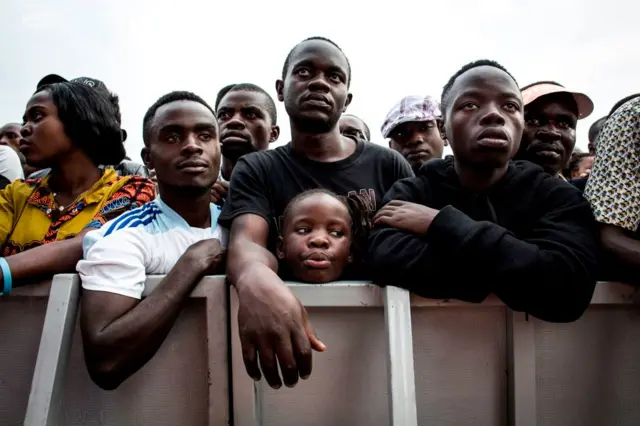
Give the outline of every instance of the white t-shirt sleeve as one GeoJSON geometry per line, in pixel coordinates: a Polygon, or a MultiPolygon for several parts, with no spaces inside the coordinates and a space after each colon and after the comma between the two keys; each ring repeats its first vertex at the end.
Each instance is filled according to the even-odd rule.
{"type": "Polygon", "coordinates": [[[84,259],[77,264],[77,270],[81,278],[83,290],[101,291],[114,293],[133,298],[141,299],[145,287],[147,251],[146,246],[138,228],[130,228],[119,230],[110,234],[106,237],[101,236],[106,231],[104,227],[99,230],[91,231],[85,236],[83,241],[84,259]]]}
{"type": "Polygon", "coordinates": [[[24,173],[20,159],[17,153],[9,146],[2,145],[0,148],[0,174],[12,182],[19,179],[24,179],[24,173]]]}

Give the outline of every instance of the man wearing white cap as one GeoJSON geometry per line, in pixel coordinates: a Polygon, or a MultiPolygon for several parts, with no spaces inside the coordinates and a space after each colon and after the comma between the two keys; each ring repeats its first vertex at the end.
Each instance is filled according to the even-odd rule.
{"type": "Polygon", "coordinates": [[[576,133],[577,121],[590,115],[594,108],[593,103],[589,97],[582,93],[574,92],[555,82],[537,82],[522,88],[525,117],[525,128],[517,158],[530,161],[541,166],[550,173],[555,174],[562,178],[562,170],[567,166],[576,143],[576,133]]]}
{"type": "Polygon", "coordinates": [[[383,137],[389,139],[389,147],[398,152],[409,162],[415,173],[427,161],[434,158],[441,158],[447,141],[442,138],[438,124],[441,117],[440,103],[434,98],[430,96],[407,96],[395,105],[388,114],[381,128],[383,137]]]}

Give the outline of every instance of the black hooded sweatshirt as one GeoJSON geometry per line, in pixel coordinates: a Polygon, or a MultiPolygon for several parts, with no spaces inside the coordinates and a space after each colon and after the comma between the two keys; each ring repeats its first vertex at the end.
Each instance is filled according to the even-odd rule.
{"type": "Polygon", "coordinates": [[[541,167],[526,161],[511,162],[503,179],[481,194],[462,188],[454,167],[453,156],[442,160],[433,160],[424,165],[415,177],[399,180],[384,197],[383,205],[392,200],[403,200],[440,210],[423,236],[388,227],[374,229],[370,237],[367,264],[377,283],[405,288],[421,296],[431,298],[457,299],[470,302],[481,302],[491,293],[496,294],[510,309],[526,312],[540,319],[553,322],[569,322],[578,319],[589,305],[596,282],[595,276],[598,251],[595,223],[589,204],[575,187],[543,171],[541,167]]]}

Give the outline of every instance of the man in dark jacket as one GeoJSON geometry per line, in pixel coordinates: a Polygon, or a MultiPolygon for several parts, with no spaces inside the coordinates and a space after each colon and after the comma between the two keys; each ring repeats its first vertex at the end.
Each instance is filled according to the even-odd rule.
{"type": "Polygon", "coordinates": [[[594,221],[589,205],[573,186],[544,172],[542,168],[527,161],[515,162],[509,161],[518,150],[524,126],[522,97],[514,79],[503,67],[492,61],[482,60],[467,65],[452,77],[445,87],[442,95],[443,123],[442,130],[451,144],[454,155],[443,160],[432,160],[420,169],[418,176],[398,181],[384,197],[384,206],[375,216],[367,262],[377,283],[402,287],[425,297],[458,299],[479,303],[493,292],[512,309],[526,312],[546,321],[567,322],[577,320],[589,305],[594,290],[597,249],[594,221]]]}

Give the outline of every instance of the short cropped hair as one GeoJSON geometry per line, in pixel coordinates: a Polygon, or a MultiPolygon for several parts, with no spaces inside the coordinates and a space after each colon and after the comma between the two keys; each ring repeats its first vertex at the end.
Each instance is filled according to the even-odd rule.
{"type": "Polygon", "coordinates": [[[179,101],[191,101],[199,103],[203,105],[215,116],[214,110],[209,106],[207,102],[197,95],[191,92],[185,91],[174,91],[160,97],[147,111],[143,119],[143,140],[145,145],[149,145],[151,133],[151,125],[157,111],[161,107],[167,104],[179,101]]]}
{"type": "Polygon", "coordinates": [[[371,137],[370,129],[369,128],[365,121],[361,118],[355,115],[351,114],[344,113],[343,116],[348,116],[353,117],[361,121],[364,127],[366,140],[369,141],[370,141],[371,137]]]}
{"type": "Polygon", "coordinates": [[[347,72],[347,86],[350,86],[352,74],[351,73],[351,66],[348,58],[342,49],[333,41],[327,38],[319,36],[314,36],[303,40],[292,48],[288,54],[285,60],[282,71],[282,79],[284,82],[290,63],[291,57],[295,49],[301,44],[305,42],[314,40],[323,41],[331,44],[337,48],[342,53],[346,60],[348,69],[347,72]]]}
{"type": "Polygon", "coordinates": [[[52,102],[56,106],[59,119],[62,123],[66,134],[74,145],[84,152],[96,166],[103,164],[119,164],[125,156],[125,149],[123,143],[118,114],[110,101],[90,87],[85,85],[69,82],[60,82],[43,86],[37,89],[36,93],[44,91],[49,92],[52,102]]]}
{"type": "Polygon", "coordinates": [[[224,87],[218,92],[215,102],[215,109],[217,112],[221,100],[230,92],[242,91],[247,92],[261,93],[267,98],[267,110],[273,126],[277,124],[277,111],[275,103],[272,97],[263,89],[255,84],[247,83],[241,83],[239,84],[231,84],[224,87]]]}
{"type": "Polygon", "coordinates": [[[448,103],[447,97],[452,88],[454,83],[457,78],[466,72],[477,67],[484,66],[490,66],[498,69],[504,72],[510,76],[517,85],[517,81],[506,68],[497,62],[492,60],[486,59],[481,59],[469,63],[465,65],[461,68],[452,76],[450,78],[443,88],[441,99],[441,103],[443,111],[445,110],[448,103]]]}

